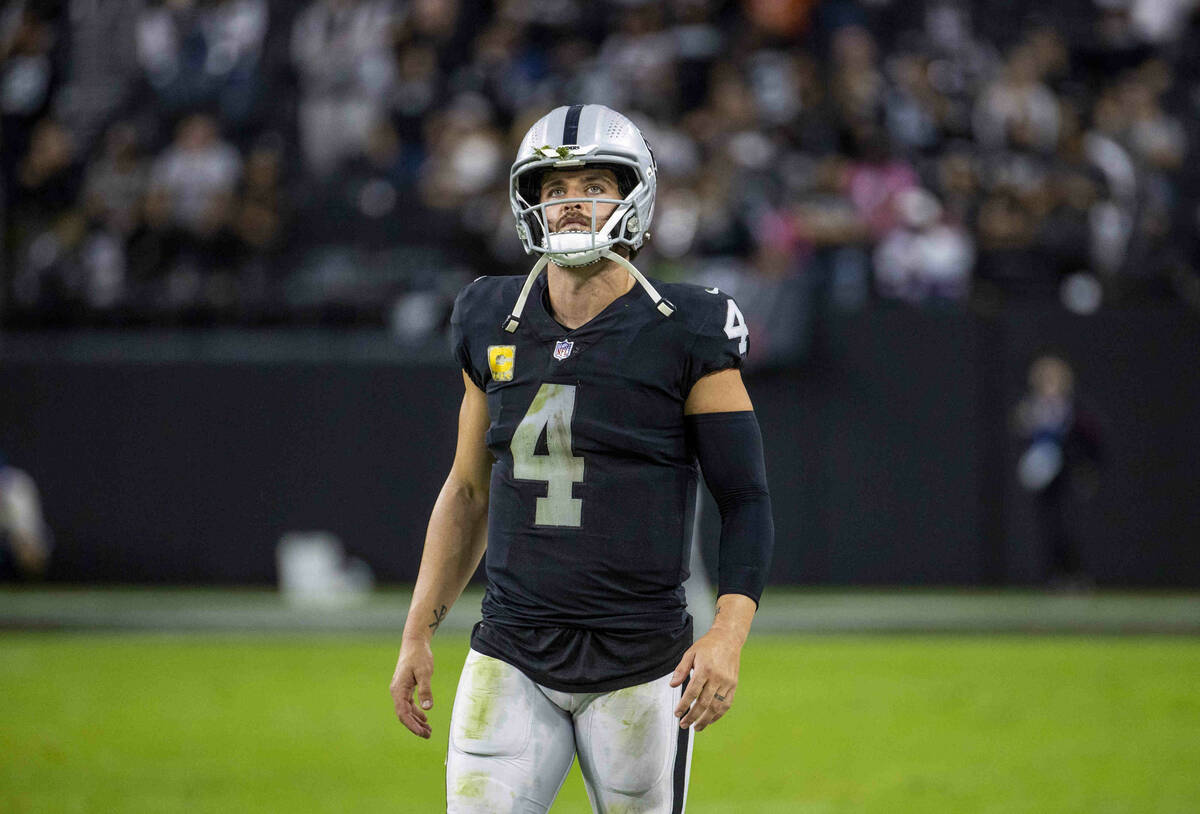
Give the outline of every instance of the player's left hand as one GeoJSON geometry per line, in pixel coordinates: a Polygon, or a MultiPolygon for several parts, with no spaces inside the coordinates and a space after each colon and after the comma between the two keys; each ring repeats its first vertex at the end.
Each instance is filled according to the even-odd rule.
{"type": "Polygon", "coordinates": [[[695,724],[697,733],[723,716],[731,707],[737,685],[742,641],[734,633],[718,629],[712,629],[698,640],[686,651],[671,678],[670,687],[680,686],[691,673],[689,682],[675,711],[675,715],[680,718],[680,727],[685,729],[695,724]]]}

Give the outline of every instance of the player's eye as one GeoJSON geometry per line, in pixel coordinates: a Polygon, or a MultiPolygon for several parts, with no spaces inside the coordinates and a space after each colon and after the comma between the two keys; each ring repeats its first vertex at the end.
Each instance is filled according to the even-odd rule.
{"type": "Polygon", "coordinates": [[[599,196],[603,195],[607,191],[604,187],[598,184],[591,184],[587,189],[588,194],[592,196],[599,196]]]}
{"type": "Polygon", "coordinates": [[[547,190],[545,194],[549,197],[561,197],[564,193],[563,188],[559,187],[554,187],[547,190]]]}

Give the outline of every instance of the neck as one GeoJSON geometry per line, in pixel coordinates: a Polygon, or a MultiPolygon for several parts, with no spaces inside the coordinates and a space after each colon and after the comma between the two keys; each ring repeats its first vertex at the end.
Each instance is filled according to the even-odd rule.
{"type": "Polygon", "coordinates": [[[628,292],[636,282],[626,270],[610,260],[603,259],[597,263],[580,267],[561,267],[551,261],[547,266],[547,284],[551,313],[557,321],[570,330],[577,328],[588,322],[619,297],[628,292]]]}

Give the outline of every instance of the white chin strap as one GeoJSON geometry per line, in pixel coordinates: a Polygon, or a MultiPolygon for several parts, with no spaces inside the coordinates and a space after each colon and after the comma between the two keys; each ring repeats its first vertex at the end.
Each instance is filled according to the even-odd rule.
{"type": "Polygon", "coordinates": [[[657,310],[665,316],[670,317],[676,310],[674,305],[660,295],[651,283],[633,264],[623,257],[606,248],[602,253],[605,258],[615,262],[625,268],[643,288],[653,301],[657,310]]]}
{"type": "Polygon", "coordinates": [[[503,323],[504,331],[511,333],[515,332],[520,323],[520,318],[533,285],[540,273],[550,260],[549,255],[543,254],[537,261],[525,279],[513,310],[503,323]]]}
{"type": "MultiPolygon", "coordinates": [[[[674,305],[662,297],[649,280],[628,260],[607,248],[597,250],[598,256],[612,261],[625,268],[652,299],[657,310],[665,317],[671,317],[676,310],[674,305]]],[[[513,310],[503,323],[503,330],[513,334],[519,326],[522,314],[534,282],[551,258],[549,254],[544,254],[539,258],[525,280],[513,310]]],[[[590,241],[590,234],[584,235],[590,241]]]]}

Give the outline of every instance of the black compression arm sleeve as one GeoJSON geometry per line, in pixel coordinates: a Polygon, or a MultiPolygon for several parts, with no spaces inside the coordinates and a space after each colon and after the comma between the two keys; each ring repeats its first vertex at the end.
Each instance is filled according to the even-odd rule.
{"type": "Polygon", "coordinates": [[[690,415],[686,417],[687,428],[707,485],[718,506],[722,520],[720,537],[718,594],[735,593],[751,597],[757,604],[765,584],[774,545],[774,531],[764,463],[762,440],[755,414],[750,411],[690,415]]]}

